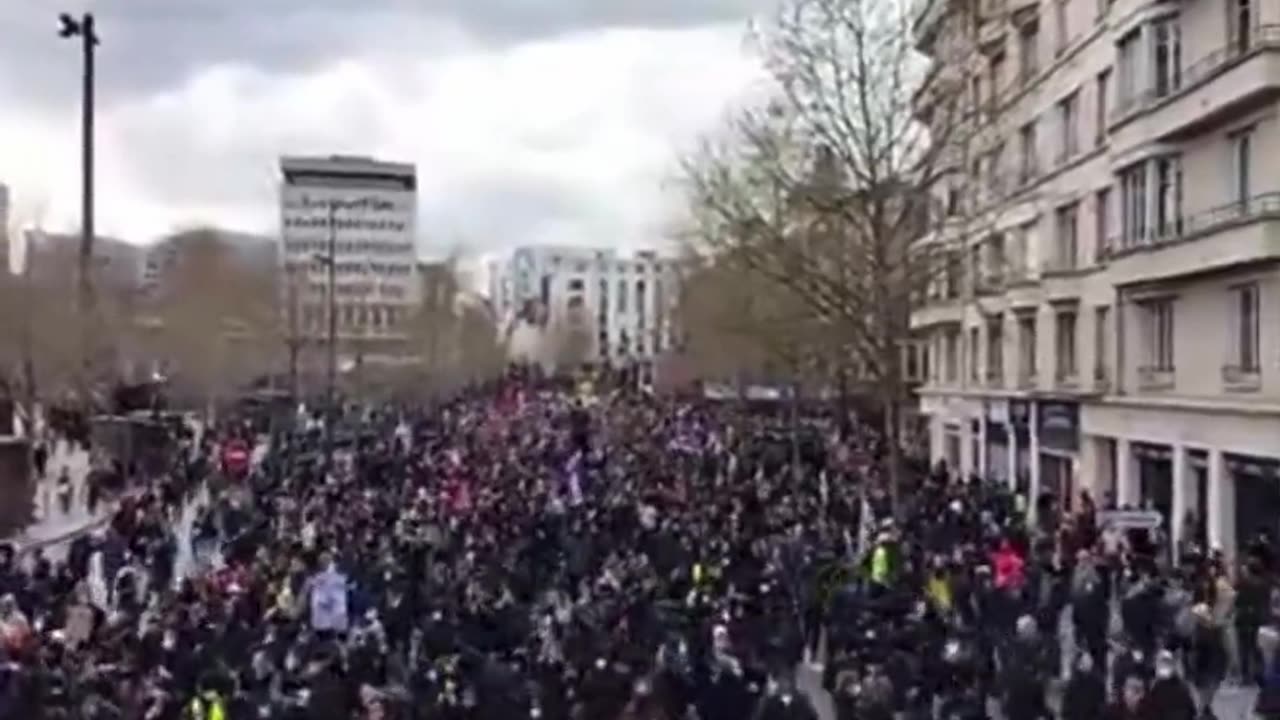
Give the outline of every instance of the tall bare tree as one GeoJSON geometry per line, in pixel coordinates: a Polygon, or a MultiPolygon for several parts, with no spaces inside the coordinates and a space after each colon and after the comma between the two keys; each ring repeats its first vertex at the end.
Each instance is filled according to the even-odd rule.
{"type": "Polygon", "coordinates": [[[999,152],[1000,118],[992,116],[1001,103],[972,95],[966,70],[980,63],[980,53],[967,23],[951,23],[932,66],[919,60],[908,4],[899,0],[789,0],[776,17],[753,34],[769,80],[763,100],[734,114],[723,129],[683,163],[683,185],[688,203],[682,237],[693,250],[710,261],[763,277],[801,305],[838,356],[826,365],[837,374],[856,370],[862,385],[872,389],[883,414],[892,492],[899,491],[899,413],[909,399],[903,345],[912,342],[909,313],[912,304],[947,280],[952,266],[974,239],[989,231],[1002,211],[998,198],[978,190],[975,168],[997,188],[1006,186],[999,152]]]}
{"type": "Polygon", "coordinates": [[[282,325],[273,269],[248,267],[236,258],[233,249],[213,229],[194,229],[171,237],[164,241],[172,244],[172,264],[164,269],[160,285],[151,301],[151,321],[158,340],[158,352],[171,363],[175,385],[213,405],[230,391],[271,367],[271,358],[279,353],[282,325]]]}

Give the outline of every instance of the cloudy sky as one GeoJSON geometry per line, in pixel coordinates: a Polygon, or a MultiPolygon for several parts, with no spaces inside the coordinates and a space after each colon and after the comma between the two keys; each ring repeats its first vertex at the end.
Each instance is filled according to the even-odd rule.
{"type": "Polygon", "coordinates": [[[98,52],[98,224],[100,231],[143,243],[175,227],[207,222],[260,233],[276,231],[276,158],[283,153],[349,153],[417,163],[421,211],[418,230],[427,251],[461,244],[474,254],[525,243],[554,242],[640,246],[660,241],[675,155],[721,119],[726,108],[756,82],[759,70],[743,48],[744,25],[752,15],[769,11],[773,0],[59,0],[0,0],[0,180],[13,189],[16,219],[60,230],[78,226],[78,143],[80,60],[76,45],[56,36],[56,10],[95,10],[103,42],[98,52]]]}

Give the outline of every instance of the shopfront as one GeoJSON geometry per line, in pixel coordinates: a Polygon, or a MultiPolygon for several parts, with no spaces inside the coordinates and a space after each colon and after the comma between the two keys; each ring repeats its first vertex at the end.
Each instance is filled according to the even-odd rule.
{"type": "Polygon", "coordinates": [[[1224,459],[1227,473],[1235,487],[1236,505],[1236,539],[1238,547],[1244,547],[1249,543],[1261,536],[1268,537],[1273,547],[1280,543],[1280,459],[1230,454],[1225,454],[1224,459]]]}
{"type": "Polygon", "coordinates": [[[1075,490],[1074,469],[1077,462],[1080,443],[1080,415],[1078,403],[1065,401],[1039,401],[1036,406],[1036,429],[1039,443],[1040,493],[1053,495],[1063,509],[1070,510],[1074,502],[1075,490]]]}

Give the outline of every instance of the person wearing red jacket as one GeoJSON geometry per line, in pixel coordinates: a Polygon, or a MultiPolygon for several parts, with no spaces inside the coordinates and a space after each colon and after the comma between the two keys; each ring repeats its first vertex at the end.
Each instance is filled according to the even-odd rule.
{"type": "Polygon", "coordinates": [[[995,584],[997,588],[1020,588],[1025,580],[1025,562],[1012,545],[1008,539],[1003,539],[999,548],[992,556],[992,562],[995,573],[995,584]]]}

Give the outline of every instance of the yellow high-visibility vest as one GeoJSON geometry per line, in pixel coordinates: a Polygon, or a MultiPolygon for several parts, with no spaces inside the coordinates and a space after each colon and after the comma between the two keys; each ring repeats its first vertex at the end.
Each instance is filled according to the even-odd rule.
{"type": "Polygon", "coordinates": [[[872,555],[871,562],[871,577],[872,581],[878,584],[887,584],[890,570],[889,565],[889,557],[887,549],[883,546],[877,546],[872,555]]]}

